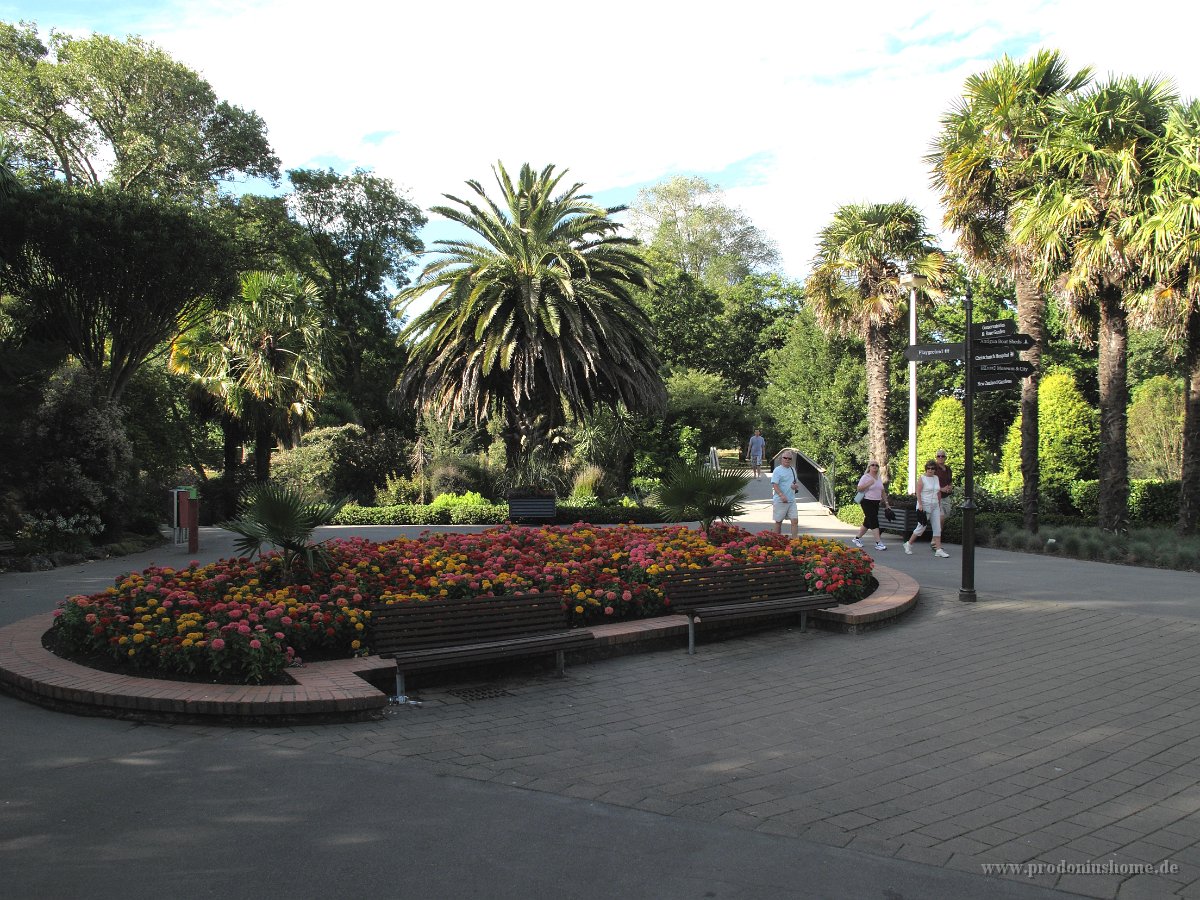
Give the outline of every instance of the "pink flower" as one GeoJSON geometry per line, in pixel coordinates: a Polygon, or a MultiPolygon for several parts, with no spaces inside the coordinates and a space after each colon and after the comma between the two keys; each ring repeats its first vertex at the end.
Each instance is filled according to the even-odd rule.
{"type": "Polygon", "coordinates": [[[261,649],[262,645],[260,641],[256,639],[250,641],[250,647],[255,650],[261,649]]]}
{"type": "Polygon", "coordinates": [[[222,638],[217,638],[212,640],[210,645],[213,650],[218,651],[225,649],[225,642],[222,638]]]}

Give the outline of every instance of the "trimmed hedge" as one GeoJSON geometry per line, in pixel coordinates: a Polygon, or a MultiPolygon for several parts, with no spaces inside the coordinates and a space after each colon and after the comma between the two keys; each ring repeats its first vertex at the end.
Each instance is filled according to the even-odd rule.
{"type": "MultiPolygon", "coordinates": [[[[466,506],[437,507],[417,504],[399,504],[390,506],[368,507],[347,504],[335,517],[333,525],[487,525],[503,523],[508,517],[508,504],[489,504],[466,506]]],[[[658,507],[583,507],[558,505],[553,524],[573,524],[579,522],[590,524],[655,524],[663,521],[663,513],[658,507]]]]}
{"type": "MultiPolygon", "coordinates": [[[[1130,481],[1129,505],[1129,520],[1131,524],[1146,525],[1173,525],[1178,517],[1181,482],[1177,480],[1167,481],[1135,479],[1130,481]]],[[[1098,480],[1081,480],[1073,483],[1070,492],[1071,502],[1083,518],[1094,522],[1098,515],[1098,480]]]]}

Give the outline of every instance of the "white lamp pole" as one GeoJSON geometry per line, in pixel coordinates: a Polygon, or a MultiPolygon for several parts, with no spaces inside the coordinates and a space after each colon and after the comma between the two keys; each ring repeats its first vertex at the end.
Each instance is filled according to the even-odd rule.
{"type": "MultiPolygon", "coordinates": [[[[916,492],[917,474],[917,363],[911,360],[909,364],[908,455],[908,493],[916,492]]],[[[900,286],[909,288],[909,343],[914,346],[918,341],[917,329],[917,291],[925,286],[927,280],[923,275],[905,274],[900,277],[900,286]]]]}

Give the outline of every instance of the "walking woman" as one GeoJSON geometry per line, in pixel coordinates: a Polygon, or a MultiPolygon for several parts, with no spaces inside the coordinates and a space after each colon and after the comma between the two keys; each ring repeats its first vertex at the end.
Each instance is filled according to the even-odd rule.
{"type": "Polygon", "coordinates": [[[855,547],[863,547],[862,537],[869,532],[873,533],[876,551],[884,551],[888,546],[882,542],[879,521],[879,511],[881,503],[886,508],[890,508],[884,483],[880,476],[879,463],[871,462],[856,486],[862,497],[860,504],[864,514],[864,520],[857,535],[850,541],[855,547]]]}
{"type": "MultiPolygon", "coordinates": [[[[941,483],[937,474],[937,464],[933,459],[926,462],[924,474],[918,477],[916,509],[926,513],[928,526],[932,526],[932,537],[931,541],[934,556],[948,559],[949,555],[941,546],[942,517],[941,496],[941,483]]],[[[920,523],[913,531],[908,541],[903,546],[905,554],[912,555],[912,541],[923,534],[927,527],[926,523],[920,523]]]]}

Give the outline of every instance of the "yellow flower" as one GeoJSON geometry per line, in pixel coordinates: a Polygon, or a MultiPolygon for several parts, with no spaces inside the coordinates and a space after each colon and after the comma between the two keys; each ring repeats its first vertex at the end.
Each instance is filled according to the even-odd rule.
{"type": "Polygon", "coordinates": [[[582,614],[584,611],[584,607],[581,605],[577,605],[575,608],[575,612],[578,614],[582,614]]]}
{"type": "Polygon", "coordinates": [[[135,643],[142,643],[145,639],[145,635],[141,633],[136,633],[132,639],[135,643]]]}

